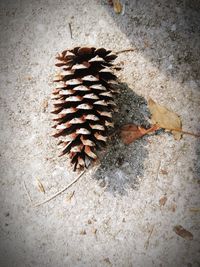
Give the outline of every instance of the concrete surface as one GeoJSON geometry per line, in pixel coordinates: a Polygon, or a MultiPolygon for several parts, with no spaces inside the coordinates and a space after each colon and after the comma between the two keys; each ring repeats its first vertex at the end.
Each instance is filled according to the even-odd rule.
{"type": "Polygon", "coordinates": [[[6,1],[0,0],[1,59],[0,92],[0,137],[1,149],[0,154],[1,194],[0,233],[1,237],[0,254],[0,267],[22,267],[103,266],[162,267],[200,267],[199,232],[199,215],[200,155],[199,140],[191,136],[184,136],[182,140],[176,142],[170,134],[164,133],[143,138],[128,146],[123,145],[117,136],[109,143],[107,150],[100,152],[101,164],[94,166],[74,186],[51,202],[37,208],[31,206],[24,187],[24,180],[34,203],[38,203],[59,190],[75,178],[77,174],[73,173],[66,158],[59,159],[55,140],[51,136],[50,93],[53,87],[51,80],[54,72],[55,53],[76,45],[93,45],[97,47],[103,46],[116,51],[131,47],[136,48],[134,52],[120,54],[117,60],[123,67],[117,74],[121,82],[121,94],[119,98],[120,112],[116,118],[116,123],[118,127],[127,122],[148,124],[148,112],[145,99],[151,98],[173,110],[181,116],[184,129],[193,132],[200,132],[199,124],[200,120],[200,46],[200,6],[199,1],[126,1],[124,15],[116,15],[106,1],[94,0],[59,0],[26,0],[6,1]],[[193,240],[186,240],[176,234],[173,229],[178,223],[193,234],[193,240]],[[36,185],[37,178],[44,186],[46,193],[39,192],[36,185]],[[160,206],[159,202],[165,195],[167,200],[164,206],[160,206]],[[68,23],[71,23],[73,38],[71,38],[68,23]]]}

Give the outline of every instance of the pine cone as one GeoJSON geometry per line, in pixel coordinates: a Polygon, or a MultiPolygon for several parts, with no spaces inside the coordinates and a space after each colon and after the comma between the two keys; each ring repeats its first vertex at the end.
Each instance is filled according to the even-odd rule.
{"type": "Polygon", "coordinates": [[[58,82],[57,86],[52,93],[52,98],[54,101],[54,110],[51,112],[58,115],[53,119],[56,123],[53,127],[57,131],[52,135],[60,139],[59,144],[62,148],[62,152],[60,156],[69,153],[71,159],[71,163],[74,164],[74,170],[87,167],[89,160],[97,158],[95,151],[103,145],[105,145],[108,133],[108,127],[113,127],[112,118],[112,112],[117,108],[113,100],[113,94],[115,94],[116,81],[116,77],[111,71],[112,62],[117,56],[110,51],[103,48],[97,49],[93,47],[76,47],[73,49],[64,51],[56,57],[60,61],[55,65],[62,68],[62,72],[55,77],[54,82],[58,82]]]}

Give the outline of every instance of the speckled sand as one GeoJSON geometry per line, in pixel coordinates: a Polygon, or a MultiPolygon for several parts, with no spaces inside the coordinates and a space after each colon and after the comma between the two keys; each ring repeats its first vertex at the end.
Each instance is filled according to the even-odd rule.
{"type": "Polygon", "coordinates": [[[184,130],[200,133],[200,5],[198,0],[172,1],[124,1],[125,6],[124,15],[117,15],[106,1],[94,0],[43,0],[26,0],[6,1],[0,0],[0,50],[1,54],[0,95],[0,173],[1,181],[0,224],[0,267],[93,267],[98,266],[137,267],[200,267],[199,239],[200,227],[200,201],[199,197],[200,175],[200,154],[199,139],[186,135],[179,141],[175,141],[172,135],[165,133],[145,137],[125,147],[117,136],[108,145],[107,150],[100,152],[101,164],[90,168],[82,178],[67,191],[48,203],[37,208],[31,207],[24,187],[25,183],[35,204],[55,193],[73,180],[78,175],[73,172],[66,157],[59,158],[55,140],[51,136],[50,94],[53,87],[52,81],[56,52],[78,45],[90,45],[107,48],[117,51],[127,48],[135,48],[134,52],[120,54],[116,62],[122,64],[122,70],[116,72],[121,82],[121,94],[118,100],[120,112],[115,117],[117,128],[125,123],[148,124],[148,112],[146,101],[150,97],[181,115],[184,130]],[[193,240],[185,240],[173,231],[174,225],[181,225],[193,234],[193,240]],[[47,193],[39,192],[36,185],[37,179],[41,181],[47,193]],[[160,206],[159,200],[165,196],[167,200],[164,206],[160,206]],[[73,40],[70,35],[69,23],[71,23],[73,40]]]}

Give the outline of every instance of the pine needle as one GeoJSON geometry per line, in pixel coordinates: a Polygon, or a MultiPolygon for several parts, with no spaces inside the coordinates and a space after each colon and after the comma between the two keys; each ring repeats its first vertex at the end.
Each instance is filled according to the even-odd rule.
{"type": "Polygon", "coordinates": [[[132,52],[138,50],[135,48],[128,48],[130,49],[126,49],[115,52],[115,54],[119,54],[128,52],[132,52]]]}
{"type": "Polygon", "coordinates": [[[63,193],[65,191],[80,179],[83,174],[84,174],[86,170],[85,170],[79,175],[77,175],[79,176],[75,178],[72,182],[56,193],[45,200],[37,204],[33,205],[33,207],[37,207],[42,205],[50,201],[55,198],[59,195],[63,193]]]}
{"type": "Polygon", "coordinates": [[[26,193],[31,204],[31,206],[33,202],[29,192],[28,191],[25,181],[23,181],[23,185],[26,193]]]}

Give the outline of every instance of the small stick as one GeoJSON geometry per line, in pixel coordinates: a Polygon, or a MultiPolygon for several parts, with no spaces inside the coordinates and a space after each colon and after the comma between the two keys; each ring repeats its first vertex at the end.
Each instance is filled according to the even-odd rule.
{"type": "Polygon", "coordinates": [[[71,39],[73,39],[72,30],[71,23],[68,23],[70,32],[71,39]]]}
{"type": "Polygon", "coordinates": [[[31,206],[33,202],[27,188],[25,181],[23,181],[23,185],[26,193],[31,204],[31,206]]]}
{"type": "Polygon", "coordinates": [[[42,205],[50,201],[55,198],[59,195],[65,191],[80,179],[83,174],[84,174],[86,170],[84,170],[79,176],[75,178],[72,182],[62,189],[47,199],[39,203],[34,205],[33,207],[37,207],[42,205]]]}
{"type": "Polygon", "coordinates": [[[152,235],[155,225],[153,225],[151,229],[148,237],[146,241],[144,246],[146,250],[148,248],[150,239],[152,235]]]}
{"type": "Polygon", "coordinates": [[[119,54],[127,52],[131,52],[136,51],[136,48],[128,48],[130,49],[126,49],[115,52],[117,54],[119,54]]]}

